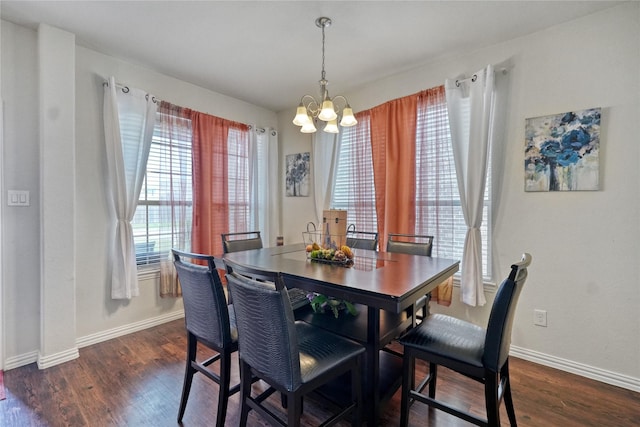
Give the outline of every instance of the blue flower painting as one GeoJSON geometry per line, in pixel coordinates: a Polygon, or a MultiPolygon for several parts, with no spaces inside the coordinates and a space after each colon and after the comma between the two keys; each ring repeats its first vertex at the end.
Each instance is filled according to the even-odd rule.
{"type": "Polygon", "coordinates": [[[599,190],[599,153],[601,108],[594,108],[585,110],[555,115],[526,119],[525,132],[525,191],[566,191],[599,190]]]}
{"type": "Polygon", "coordinates": [[[304,153],[292,154],[286,156],[286,196],[309,196],[310,155],[309,151],[304,153]]]}

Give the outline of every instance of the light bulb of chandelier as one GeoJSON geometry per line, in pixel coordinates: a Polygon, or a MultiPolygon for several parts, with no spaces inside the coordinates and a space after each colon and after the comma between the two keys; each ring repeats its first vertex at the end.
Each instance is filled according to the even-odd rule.
{"type": "Polygon", "coordinates": [[[329,99],[325,99],[322,104],[322,108],[317,118],[324,121],[329,121],[337,119],[337,115],[334,109],[333,102],[329,99]]]}
{"type": "Polygon", "coordinates": [[[337,120],[335,119],[327,122],[327,123],[323,130],[328,133],[339,133],[339,130],[337,124],[337,120]]]}
{"type": "Polygon", "coordinates": [[[345,107],[343,111],[343,115],[341,120],[340,125],[344,127],[348,127],[353,126],[357,124],[357,121],[354,115],[351,107],[347,106],[348,107],[345,107]]]}
{"type": "Polygon", "coordinates": [[[309,122],[310,120],[308,113],[306,109],[301,102],[300,104],[297,108],[297,111],[295,116],[293,120],[293,124],[297,126],[302,126],[309,122]]]}
{"type": "Polygon", "coordinates": [[[302,125],[300,132],[305,133],[313,133],[317,130],[315,126],[311,117],[307,116],[308,121],[302,125]]]}

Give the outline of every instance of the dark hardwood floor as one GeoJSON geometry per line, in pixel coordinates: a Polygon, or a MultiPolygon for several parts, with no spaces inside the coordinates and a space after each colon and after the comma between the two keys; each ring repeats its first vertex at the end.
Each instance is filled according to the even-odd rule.
{"type": "MultiPolygon", "coordinates": [[[[34,426],[175,426],[184,369],[185,341],[183,321],[180,320],[81,349],[79,359],[41,371],[33,364],[5,372],[6,400],[0,402],[0,426],[34,426]]],[[[513,358],[511,364],[513,397],[519,426],[640,426],[640,394],[513,358]]],[[[442,369],[439,375],[438,396],[472,412],[484,414],[482,385],[442,369]]],[[[209,426],[214,424],[217,399],[217,386],[201,376],[196,375],[183,422],[184,426],[209,426]]],[[[410,426],[465,426],[469,424],[439,411],[429,410],[423,405],[416,404],[411,408],[410,426]]],[[[315,426],[328,413],[319,401],[307,400],[304,405],[303,426],[315,426]]],[[[384,410],[381,426],[395,426],[399,424],[400,393],[398,392],[384,410]]],[[[238,425],[238,396],[234,394],[229,403],[227,426],[238,425]]],[[[250,425],[261,426],[265,424],[253,413],[249,419],[250,425]]],[[[271,396],[273,407],[278,410],[280,402],[278,396],[271,396]]],[[[500,412],[504,425],[509,425],[503,406],[500,412]]]]}

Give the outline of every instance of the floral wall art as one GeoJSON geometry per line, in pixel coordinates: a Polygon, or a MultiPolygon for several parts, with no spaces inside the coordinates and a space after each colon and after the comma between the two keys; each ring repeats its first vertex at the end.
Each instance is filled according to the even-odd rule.
{"type": "Polygon", "coordinates": [[[548,191],[566,191],[599,190],[599,161],[601,108],[593,108],[584,110],[553,115],[526,119],[525,134],[525,191],[531,192],[548,191]]]}
{"type": "Polygon", "coordinates": [[[300,153],[288,155],[286,157],[286,196],[309,196],[310,166],[310,155],[309,151],[304,153],[300,153]]]}

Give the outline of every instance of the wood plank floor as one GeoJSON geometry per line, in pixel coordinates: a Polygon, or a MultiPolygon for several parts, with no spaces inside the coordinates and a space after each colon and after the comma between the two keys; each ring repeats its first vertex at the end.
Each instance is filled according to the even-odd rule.
{"type": "MultiPolygon", "coordinates": [[[[179,320],[82,349],[79,359],[41,371],[33,364],[5,372],[6,400],[0,402],[0,426],[134,426],[175,426],[184,369],[185,342],[183,320],[179,320]]],[[[640,426],[640,394],[559,371],[518,359],[512,358],[511,366],[513,395],[519,426],[640,426]]],[[[442,369],[439,376],[438,396],[477,414],[484,414],[482,385],[442,369]]],[[[208,426],[214,424],[217,398],[217,386],[201,376],[196,375],[183,422],[184,426],[208,426]]],[[[416,404],[411,408],[410,426],[465,426],[469,424],[439,411],[429,410],[423,405],[416,404]]],[[[327,413],[321,402],[305,401],[304,426],[316,426],[327,413]]],[[[381,426],[395,426],[399,424],[400,393],[398,392],[383,412],[381,426]]],[[[230,399],[226,426],[238,425],[238,395],[230,399]]],[[[248,420],[253,427],[265,424],[253,413],[248,420]]],[[[278,411],[279,397],[271,396],[273,407],[278,411]]],[[[503,425],[509,424],[503,406],[501,413],[503,425]]],[[[425,369],[421,363],[418,369],[425,369]]]]}

